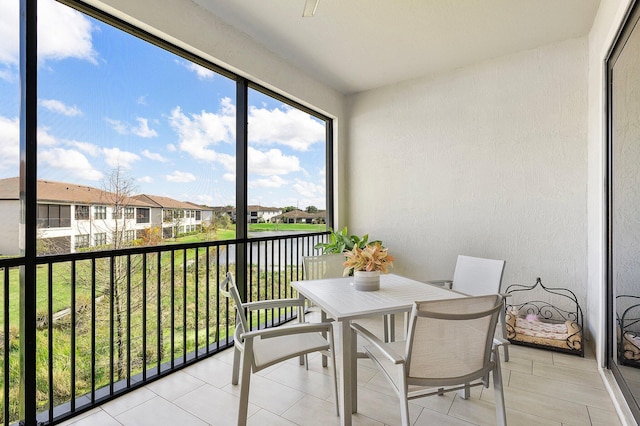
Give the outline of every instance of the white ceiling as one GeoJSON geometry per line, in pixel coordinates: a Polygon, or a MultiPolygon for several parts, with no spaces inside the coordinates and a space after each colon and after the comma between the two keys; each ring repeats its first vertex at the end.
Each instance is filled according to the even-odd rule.
{"type": "Polygon", "coordinates": [[[509,54],[564,40],[586,35],[591,28],[600,0],[320,0],[315,17],[302,18],[305,0],[193,0],[242,32],[255,39],[270,51],[292,63],[316,79],[345,94],[358,92],[413,78],[435,74],[509,54]]]}

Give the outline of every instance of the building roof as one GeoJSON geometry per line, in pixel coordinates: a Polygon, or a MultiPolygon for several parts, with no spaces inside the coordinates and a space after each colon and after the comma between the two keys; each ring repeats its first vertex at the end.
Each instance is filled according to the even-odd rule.
{"type": "Polygon", "coordinates": [[[213,208],[206,205],[194,203],[189,201],[186,201],[185,203],[191,206],[192,206],[192,208],[204,210],[213,210],[213,208]]]}
{"type": "Polygon", "coordinates": [[[156,207],[174,209],[202,210],[204,208],[195,204],[180,201],[167,197],[145,194],[141,194],[133,197],[150,204],[156,207]]]}
{"type": "Polygon", "coordinates": [[[288,218],[293,219],[307,219],[324,218],[326,215],[326,211],[320,210],[314,213],[309,213],[305,211],[299,210],[293,210],[287,212],[280,215],[274,216],[273,220],[274,219],[288,218]]]}
{"type": "MultiPolygon", "coordinates": [[[[93,187],[69,183],[44,180],[38,180],[37,183],[38,202],[48,202],[78,204],[112,204],[116,194],[93,187]]],[[[15,200],[19,199],[19,177],[0,179],[0,199],[11,200],[15,200]]],[[[145,201],[126,196],[124,204],[139,207],[151,207],[153,206],[145,201]]]]}
{"type": "Polygon", "coordinates": [[[258,205],[248,205],[247,207],[247,211],[250,212],[254,211],[271,212],[278,212],[282,211],[282,208],[274,207],[266,207],[258,205]]]}

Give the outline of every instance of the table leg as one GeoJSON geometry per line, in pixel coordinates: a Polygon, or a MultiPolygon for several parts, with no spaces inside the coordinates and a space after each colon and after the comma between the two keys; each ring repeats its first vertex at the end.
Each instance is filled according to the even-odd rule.
{"type": "Polygon", "coordinates": [[[352,350],[353,341],[352,332],[350,326],[350,320],[338,321],[341,326],[342,352],[342,373],[340,378],[341,392],[340,405],[341,425],[352,425],[352,414],[354,411],[352,403],[353,391],[353,359],[354,358],[352,350]]]}

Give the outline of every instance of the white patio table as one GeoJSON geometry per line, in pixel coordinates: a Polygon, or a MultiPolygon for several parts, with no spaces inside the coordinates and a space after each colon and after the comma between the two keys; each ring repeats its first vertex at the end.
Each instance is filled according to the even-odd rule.
{"type": "Polygon", "coordinates": [[[292,287],[298,291],[301,297],[307,298],[326,312],[328,316],[337,321],[341,332],[342,368],[340,376],[340,416],[342,425],[351,425],[352,421],[351,413],[357,412],[357,347],[355,333],[351,332],[350,321],[360,318],[390,314],[409,312],[415,301],[437,300],[460,297],[465,295],[437,286],[423,283],[393,274],[383,274],[381,277],[380,290],[369,292],[356,290],[353,284],[353,277],[298,281],[291,283],[292,287]]]}

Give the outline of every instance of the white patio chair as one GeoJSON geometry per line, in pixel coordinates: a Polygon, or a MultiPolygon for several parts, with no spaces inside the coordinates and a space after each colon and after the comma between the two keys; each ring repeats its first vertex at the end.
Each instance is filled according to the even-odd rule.
{"type": "Polygon", "coordinates": [[[331,323],[308,323],[300,322],[295,324],[251,331],[245,313],[245,308],[248,312],[260,310],[258,318],[265,318],[279,308],[288,307],[297,307],[299,311],[298,315],[299,321],[303,321],[304,315],[303,311],[304,301],[300,299],[291,299],[269,300],[243,303],[241,299],[232,274],[228,272],[225,279],[219,286],[221,294],[235,301],[236,315],[236,321],[234,339],[234,353],[232,375],[232,385],[238,385],[239,372],[241,368],[240,387],[240,400],[238,416],[238,425],[245,425],[247,420],[247,414],[251,373],[258,371],[285,360],[315,352],[320,352],[331,357],[332,361],[336,412],[339,416],[338,407],[337,382],[333,333],[331,323]],[[324,338],[322,333],[330,338],[324,338]]]}
{"type": "MultiPolygon", "coordinates": [[[[432,284],[444,285],[458,292],[473,296],[495,294],[500,292],[501,283],[506,262],[503,260],[498,260],[459,255],[457,259],[453,280],[427,281],[432,284]]],[[[500,314],[500,325],[503,339],[506,338],[505,310],[503,309],[500,314]]],[[[505,362],[509,362],[509,356],[508,347],[504,345],[504,354],[505,362]]]]}
{"type": "Polygon", "coordinates": [[[507,341],[493,338],[500,310],[504,303],[502,295],[481,296],[422,302],[415,302],[410,317],[408,337],[406,342],[385,343],[358,324],[352,324],[351,329],[366,340],[364,348],[366,354],[387,378],[400,400],[402,425],[410,425],[408,400],[458,390],[463,390],[467,387],[481,385],[488,387],[489,372],[492,372],[497,421],[497,425],[506,425],[506,415],[498,347],[507,341]]]}
{"type": "MultiPolygon", "coordinates": [[[[315,280],[329,278],[338,278],[343,277],[345,256],[341,254],[324,254],[326,255],[310,256],[303,256],[303,271],[305,280],[315,280]]],[[[326,313],[315,306],[310,305],[308,310],[315,311],[320,311],[321,322],[332,321],[332,319],[328,319],[326,313]]],[[[322,358],[322,365],[323,367],[327,366],[327,357],[323,355],[322,358]]]]}

